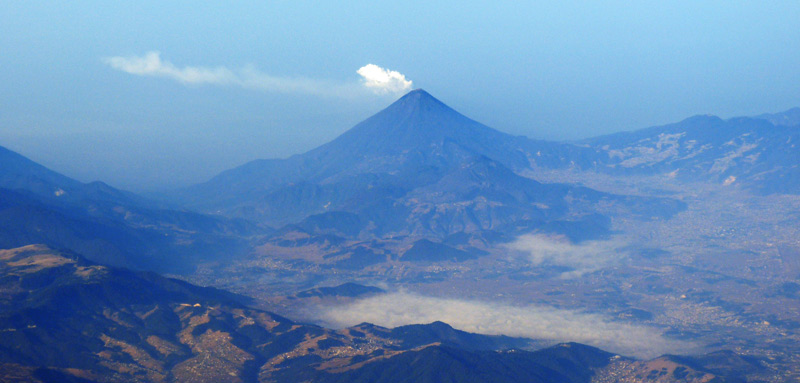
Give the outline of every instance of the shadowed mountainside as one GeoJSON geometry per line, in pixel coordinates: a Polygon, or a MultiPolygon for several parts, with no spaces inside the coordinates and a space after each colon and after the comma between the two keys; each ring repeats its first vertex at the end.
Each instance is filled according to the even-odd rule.
{"type": "Polygon", "coordinates": [[[209,259],[224,259],[243,251],[247,245],[243,237],[254,231],[256,226],[242,220],[234,220],[173,209],[140,197],[132,193],[118,190],[99,182],[85,184],[52,171],[16,153],[0,147],[0,248],[9,248],[35,243],[43,243],[80,252],[98,262],[141,269],[178,272],[189,270],[198,262],[209,259]]]}
{"type": "MultiPolygon", "coordinates": [[[[0,378],[4,380],[41,381],[145,381],[242,382],[299,381],[338,382],[470,381],[481,382],[589,382],[592,376],[620,360],[631,361],[588,346],[565,344],[534,352],[517,350],[528,343],[523,339],[465,333],[440,322],[387,329],[367,324],[336,330],[295,323],[277,315],[247,307],[245,298],[211,288],[204,288],[153,274],[97,265],[75,254],[55,251],[42,245],[0,251],[0,292],[0,378]]],[[[713,376],[703,371],[702,360],[686,358],[684,370],[692,382],[713,376]]]]}

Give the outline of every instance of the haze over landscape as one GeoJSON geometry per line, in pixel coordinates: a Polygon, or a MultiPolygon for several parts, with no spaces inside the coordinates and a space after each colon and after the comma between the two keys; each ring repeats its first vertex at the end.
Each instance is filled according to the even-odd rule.
{"type": "Polygon", "coordinates": [[[764,5],[730,2],[499,4],[492,7],[468,3],[377,5],[364,3],[106,4],[79,1],[68,3],[8,3],[0,10],[0,182],[0,381],[45,382],[668,382],[793,382],[800,378],[800,143],[800,56],[799,4],[788,1],[764,5]]]}
{"type": "Polygon", "coordinates": [[[566,1],[555,4],[496,4],[491,7],[465,2],[415,2],[377,7],[367,3],[268,3],[248,1],[225,5],[145,1],[134,4],[100,4],[90,1],[63,2],[6,2],[0,14],[0,81],[3,85],[0,137],[3,145],[84,182],[99,180],[131,190],[162,190],[201,182],[224,170],[257,158],[287,157],[325,143],[404,93],[360,92],[359,68],[372,64],[395,71],[480,122],[512,134],[545,139],[575,139],[669,123],[696,114],[714,114],[725,118],[786,110],[799,104],[796,92],[800,77],[795,69],[798,60],[797,3],[789,1],[772,2],[768,5],[725,1],[648,3],[566,1]],[[250,81],[187,82],[168,77],[131,74],[111,64],[114,58],[142,58],[159,51],[161,61],[177,69],[202,68],[248,77],[250,81]]]}

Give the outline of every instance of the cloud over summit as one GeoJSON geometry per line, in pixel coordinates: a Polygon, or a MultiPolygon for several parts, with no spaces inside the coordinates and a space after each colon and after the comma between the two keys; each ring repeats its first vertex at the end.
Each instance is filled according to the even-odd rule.
{"type": "Polygon", "coordinates": [[[413,86],[411,81],[406,79],[404,75],[396,71],[385,69],[373,64],[369,64],[360,68],[357,73],[362,76],[364,85],[378,93],[403,93],[411,90],[413,86]]]}
{"type": "Polygon", "coordinates": [[[167,78],[184,84],[201,85],[233,86],[261,91],[322,96],[345,97],[353,96],[368,90],[376,94],[396,94],[410,90],[413,83],[398,72],[384,69],[372,64],[368,64],[357,71],[363,80],[360,85],[356,83],[339,82],[301,77],[285,77],[268,75],[250,64],[238,69],[230,69],[222,66],[214,67],[190,66],[179,67],[168,61],[162,59],[158,51],[151,51],[142,56],[117,56],[105,58],[103,61],[112,68],[129,74],[141,76],[167,78]]]}

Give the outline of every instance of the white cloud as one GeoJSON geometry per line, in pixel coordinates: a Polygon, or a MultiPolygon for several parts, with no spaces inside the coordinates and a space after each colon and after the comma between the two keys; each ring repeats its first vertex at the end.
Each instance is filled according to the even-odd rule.
{"type": "Polygon", "coordinates": [[[540,234],[530,234],[521,236],[514,241],[505,245],[506,248],[523,256],[535,266],[564,266],[573,270],[561,274],[562,278],[578,277],[588,273],[612,266],[628,256],[623,249],[626,245],[620,239],[588,241],[577,244],[573,244],[565,237],[540,234]]]}
{"type": "Polygon", "coordinates": [[[373,64],[369,64],[360,68],[357,73],[362,76],[364,85],[378,93],[403,93],[412,89],[412,81],[406,79],[404,75],[396,71],[385,69],[373,64]]]}
{"type": "Polygon", "coordinates": [[[361,68],[358,72],[365,80],[361,85],[355,83],[344,83],[300,77],[287,77],[273,76],[262,72],[251,64],[235,70],[224,67],[201,67],[191,66],[179,67],[168,61],[162,59],[159,52],[151,51],[142,56],[116,56],[103,59],[105,63],[115,69],[134,75],[168,78],[185,84],[204,85],[235,86],[250,89],[272,92],[316,95],[321,96],[348,97],[370,90],[378,94],[387,94],[398,93],[411,88],[411,82],[398,72],[384,70],[371,64],[361,68]]]}
{"type": "Polygon", "coordinates": [[[237,76],[229,70],[223,67],[213,68],[191,67],[178,68],[169,62],[161,60],[159,52],[151,51],[141,57],[134,56],[126,57],[118,56],[105,59],[105,62],[112,67],[127,73],[142,76],[154,76],[170,78],[183,83],[192,84],[229,84],[237,81],[237,76]]]}
{"type": "Polygon", "coordinates": [[[686,353],[700,350],[695,344],[666,338],[655,328],[610,320],[602,315],[535,305],[515,306],[492,302],[438,298],[400,292],[366,298],[347,305],[323,308],[318,315],[324,324],[336,327],[346,327],[366,322],[388,327],[442,321],[460,330],[491,335],[503,335],[561,342],[572,341],[591,345],[623,355],[644,358],[651,358],[667,353],[686,353]]]}

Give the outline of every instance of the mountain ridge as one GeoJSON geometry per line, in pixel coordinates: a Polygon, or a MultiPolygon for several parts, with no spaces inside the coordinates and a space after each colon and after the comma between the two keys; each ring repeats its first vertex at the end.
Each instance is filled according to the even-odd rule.
{"type": "MultiPolygon", "coordinates": [[[[387,165],[392,166],[398,159],[405,160],[419,152],[429,152],[432,146],[442,147],[455,136],[458,145],[468,141],[479,141],[484,140],[510,142],[517,138],[487,127],[455,111],[422,89],[410,92],[379,112],[356,125],[331,141],[301,154],[297,154],[284,159],[265,159],[255,160],[223,172],[204,183],[190,187],[178,195],[197,205],[197,199],[191,195],[198,192],[203,198],[214,198],[216,193],[203,192],[203,187],[224,185],[233,191],[248,194],[264,192],[278,184],[296,182],[301,179],[322,182],[333,173],[341,172],[350,167],[356,167],[345,174],[377,170],[387,165]],[[359,165],[360,161],[369,156],[378,157],[378,161],[359,165]],[[258,179],[255,185],[249,180],[258,179]]],[[[527,159],[518,155],[508,161],[517,164],[527,164],[527,159]]],[[[475,148],[466,148],[467,155],[475,155],[475,148]]],[[[500,157],[508,157],[505,152],[500,157]]],[[[480,148],[484,153],[487,148],[480,148]]]]}
{"type": "Polygon", "coordinates": [[[460,114],[422,89],[412,91],[331,141],[307,152],[281,160],[257,160],[222,173],[208,182],[191,187],[177,196],[188,201],[189,206],[278,227],[299,223],[311,216],[338,213],[358,214],[362,227],[359,237],[382,236],[418,235],[440,237],[462,230],[477,232],[502,227],[535,230],[539,227],[563,228],[586,236],[601,235],[608,230],[595,219],[581,230],[566,229],[569,225],[551,224],[561,220],[579,221],[591,211],[589,202],[578,210],[571,209],[568,195],[578,194],[590,198],[620,201],[619,197],[566,185],[543,184],[519,175],[520,171],[536,166],[570,167],[591,157],[580,153],[592,150],[571,145],[541,142],[500,132],[460,114]],[[442,224],[433,225],[423,222],[429,218],[426,212],[440,215],[442,224]]]}
{"type": "Polygon", "coordinates": [[[97,261],[119,266],[162,271],[185,272],[202,259],[227,254],[237,254],[245,244],[242,238],[253,230],[254,225],[241,220],[234,220],[181,210],[173,210],[165,205],[113,187],[99,181],[83,183],[51,170],[9,149],[0,147],[0,229],[0,248],[16,247],[32,243],[42,243],[83,253],[97,261]]]}
{"type": "Polygon", "coordinates": [[[618,175],[665,175],[682,181],[697,182],[710,182],[726,185],[740,185],[758,194],[800,194],[800,153],[795,146],[800,140],[800,129],[786,125],[775,125],[767,119],[758,117],[738,117],[723,119],[716,116],[701,115],[691,117],[676,123],[592,138],[580,142],[602,154],[593,166],[586,169],[618,175]]]}
{"type": "MultiPolygon", "coordinates": [[[[141,382],[181,381],[192,382],[255,382],[288,381],[396,383],[406,377],[426,381],[525,382],[533,379],[543,382],[586,383],[613,363],[630,360],[587,345],[565,343],[535,351],[521,350],[529,343],[527,339],[473,334],[457,330],[442,322],[386,328],[366,323],[338,330],[294,322],[277,314],[247,307],[247,298],[212,288],[198,286],[154,274],[98,265],[76,254],[57,251],[40,244],[0,251],[0,268],[5,276],[0,281],[0,332],[0,380],[40,381],[141,382]]],[[[711,377],[697,358],[686,357],[675,365],[685,367],[692,382],[711,377]]]]}

